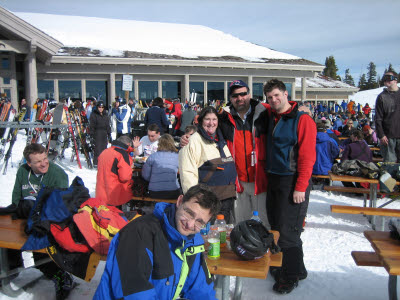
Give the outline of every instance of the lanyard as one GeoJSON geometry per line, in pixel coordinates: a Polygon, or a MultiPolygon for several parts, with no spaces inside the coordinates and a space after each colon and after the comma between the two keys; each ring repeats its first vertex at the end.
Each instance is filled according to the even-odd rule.
{"type": "MultiPolygon", "coordinates": [[[[38,192],[33,186],[30,181],[30,178],[32,170],[30,170],[28,176],[28,182],[30,186],[35,193],[36,195],[38,192]]],[[[42,175],[40,180],[39,187],[41,184],[42,180],[44,176],[45,175],[42,175]]]]}

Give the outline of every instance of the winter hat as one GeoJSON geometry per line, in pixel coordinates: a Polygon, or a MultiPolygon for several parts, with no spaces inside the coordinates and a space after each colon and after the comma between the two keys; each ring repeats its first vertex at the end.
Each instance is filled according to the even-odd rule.
{"type": "Polygon", "coordinates": [[[364,125],[362,129],[362,130],[364,133],[368,133],[371,128],[369,125],[364,125]]]}
{"type": "Polygon", "coordinates": [[[241,87],[246,87],[247,89],[247,91],[249,91],[249,87],[248,86],[244,81],[240,80],[236,80],[232,81],[229,85],[229,95],[231,95],[234,90],[241,87]]]}

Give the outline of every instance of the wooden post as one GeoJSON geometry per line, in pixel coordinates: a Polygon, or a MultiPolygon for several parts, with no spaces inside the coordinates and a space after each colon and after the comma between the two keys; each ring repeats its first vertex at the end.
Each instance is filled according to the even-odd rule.
{"type": "Polygon", "coordinates": [[[126,103],[128,103],[129,97],[129,91],[125,91],[125,97],[126,103]]]}

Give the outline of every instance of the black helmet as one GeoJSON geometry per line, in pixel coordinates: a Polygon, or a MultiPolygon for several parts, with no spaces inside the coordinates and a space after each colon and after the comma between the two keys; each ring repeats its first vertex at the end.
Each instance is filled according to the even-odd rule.
{"type": "Polygon", "coordinates": [[[230,235],[231,245],[232,250],[242,259],[246,260],[250,260],[257,259],[263,256],[268,250],[270,248],[275,250],[274,239],[273,234],[268,231],[261,223],[255,220],[246,220],[237,224],[233,229],[230,235]]]}

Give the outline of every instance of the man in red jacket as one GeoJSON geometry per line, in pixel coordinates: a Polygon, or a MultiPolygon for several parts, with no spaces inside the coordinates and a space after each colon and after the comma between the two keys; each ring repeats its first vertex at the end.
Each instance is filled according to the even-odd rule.
{"type": "Polygon", "coordinates": [[[307,277],[307,271],[304,265],[302,243],[300,236],[302,231],[302,224],[307,212],[310,190],[310,181],[314,164],[316,159],[316,124],[308,114],[299,111],[296,102],[288,101],[288,94],[284,82],[275,79],[265,83],[264,92],[270,105],[268,109],[266,164],[266,172],[268,180],[267,199],[267,209],[268,219],[272,230],[280,231],[280,237],[278,243],[283,253],[282,267],[270,270],[276,281],[273,287],[274,291],[282,294],[289,293],[298,285],[298,281],[307,277]]]}
{"type": "Polygon", "coordinates": [[[123,135],[113,142],[111,147],[103,151],[98,158],[98,167],[96,187],[96,197],[102,200],[105,204],[119,206],[126,203],[132,199],[132,168],[133,160],[129,153],[134,151],[133,147],[133,141],[129,136],[123,135]]]}

